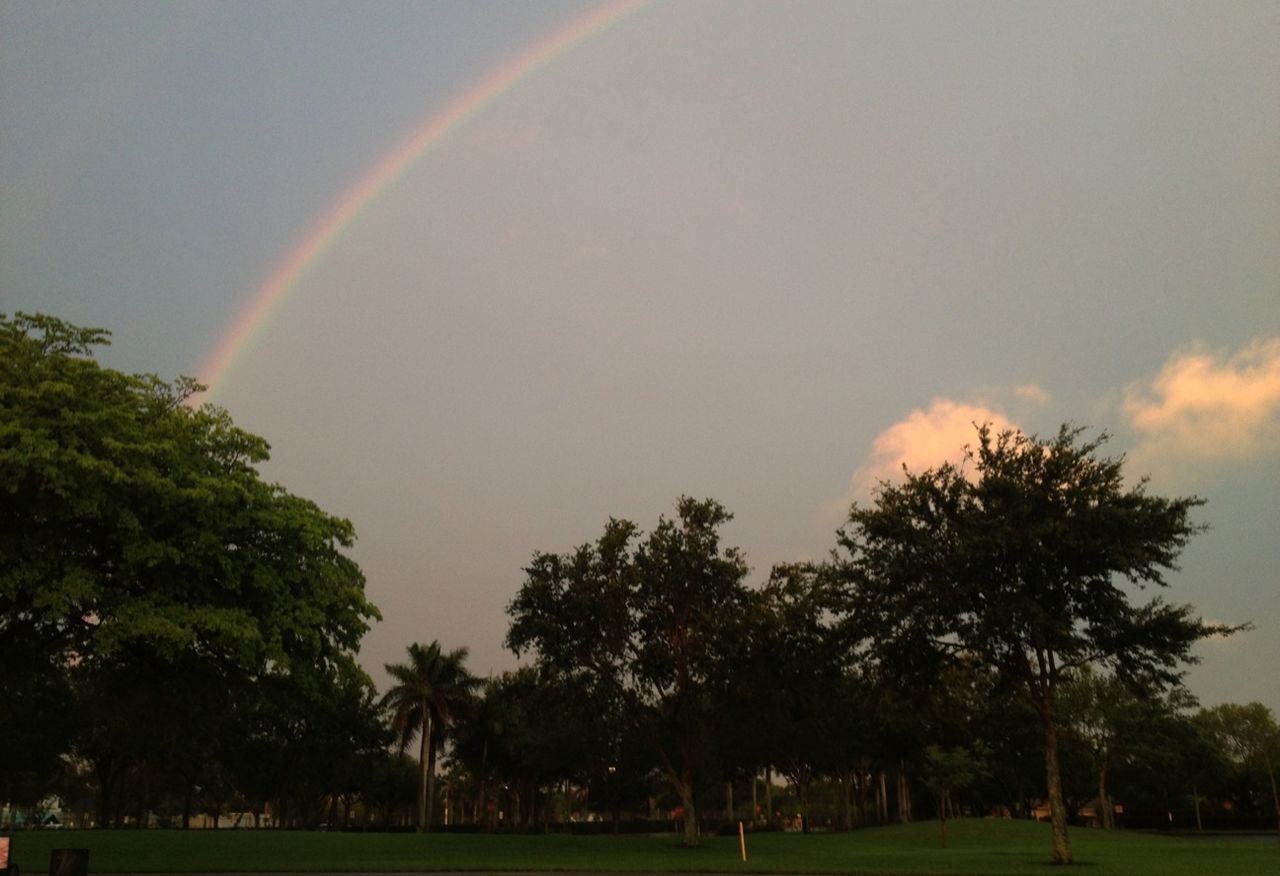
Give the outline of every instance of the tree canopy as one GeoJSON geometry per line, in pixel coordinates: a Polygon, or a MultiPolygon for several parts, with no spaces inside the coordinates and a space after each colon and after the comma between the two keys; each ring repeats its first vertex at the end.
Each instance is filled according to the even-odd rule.
{"type": "Polygon", "coordinates": [[[1054,828],[1054,860],[1070,862],[1057,755],[1056,689],[1064,673],[1090,663],[1108,667],[1123,681],[1157,687],[1176,682],[1182,664],[1195,660],[1190,647],[1199,639],[1228,629],[1202,621],[1190,606],[1167,604],[1158,597],[1134,603],[1128,585],[1162,585],[1182,549],[1199,528],[1189,517],[1202,499],[1149,496],[1144,481],[1126,485],[1122,459],[1098,455],[1105,436],[1090,440],[1068,425],[1047,441],[1015,431],[994,432],[984,424],[960,466],[948,464],[919,473],[907,472],[902,484],[882,483],[870,507],[854,506],[839,537],[833,573],[846,584],[874,657],[908,672],[933,671],[954,654],[973,654],[1026,696],[1037,711],[1045,734],[1046,774],[1054,828]]]}
{"type": "MultiPolygon", "coordinates": [[[[126,374],[101,366],[91,354],[109,339],[104,330],[75,327],[50,316],[0,315],[0,635],[7,653],[0,689],[6,702],[38,702],[53,695],[93,702],[90,686],[124,681],[142,699],[139,684],[163,690],[182,679],[211,703],[275,675],[355,673],[354,651],[378,610],[365,598],[363,573],[345,553],[356,538],[352,524],[261,478],[256,467],[268,458],[267,441],[236,427],[224,409],[190,404],[199,384],[185,377],[169,383],[151,374],[126,374]]],[[[95,727],[97,740],[120,755],[122,736],[107,739],[108,722],[95,727]]],[[[136,738],[142,714],[121,714],[136,738]]]]}
{"type": "Polygon", "coordinates": [[[678,519],[663,518],[648,536],[640,539],[637,527],[628,521],[610,520],[600,538],[564,555],[537,553],[526,571],[526,580],[508,609],[512,619],[507,643],[518,654],[531,650],[546,673],[589,677],[601,692],[612,692],[619,720],[640,728],[684,809],[685,844],[697,844],[695,780],[713,739],[717,712],[713,700],[735,648],[733,632],[747,605],[746,562],[736,548],[721,548],[719,529],[733,517],[719,502],[682,497],[677,504],[678,519]]]}
{"type": "Polygon", "coordinates": [[[377,612],[364,596],[362,572],[343,551],[354,542],[353,525],[260,478],[256,466],[268,458],[267,442],[235,426],[224,409],[187,404],[199,386],[185,377],[170,384],[153,375],[127,375],[101,366],[88,355],[108,338],[106,331],[74,327],[51,317],[22,315],[0,319],[0,486],[7,499],[0,508],[0,632],[28,630],[53,652],[85,661],[136,644],[165,657],[192,652],[256,674],[271,665],[348,659],[377,612]]]}

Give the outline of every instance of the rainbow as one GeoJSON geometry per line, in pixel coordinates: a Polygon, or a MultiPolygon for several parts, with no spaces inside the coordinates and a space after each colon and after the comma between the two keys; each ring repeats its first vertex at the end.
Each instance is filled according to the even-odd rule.
{"type": "Polygon", "coordinates": [[[359,178],[302,236],[300,242],[279,262],[219,340],[197,372],[211,394],[229,373],[255,338],[280,310],[308,273],[360,215],[364,213],[383,191],[448,135],[515,86],[580,43],[618,24],[651,0],[615,0],[583,14],[498,67],[444,107],[430,116],[372,169],[359,178]]]}

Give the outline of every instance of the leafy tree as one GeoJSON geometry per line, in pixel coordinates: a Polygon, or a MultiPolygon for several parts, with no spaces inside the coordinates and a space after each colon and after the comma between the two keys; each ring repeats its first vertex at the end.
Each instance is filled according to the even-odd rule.
{"type": "MultiPolygon", "coordinates": [[[[505,697],[502,682],[505,676],[485,679],[482,683],[480,695],[456,724],[452,758],[467,769],[475,783],[472,820],[480,824],[492,800],[493,789],[501,785],[509,769],[511,747],[508,741],[518,722],[509,699],[505,697]]],[[[493,817],[496,822],[496,803],[493,817]]]]}
{"type": "Polygon", "coordinates": [[[1163,777],[1171,775],[1190,786],[1197,831],[1204,830],[1200,799],[1205,792],[1214,793],[1221,790],[1228,772],[1228,757],[1214,731],[1212,718],[1203,711],[1190,716],[1178,715],[1160,725],[1161,734],[1155,742],[1152,760],[1164,761],[1163,777]]]}
{"type": "Polygon", "coordinates": [[[931,666],[947,655],[973,654],[1021,691],[1038,714],[1044,738],[1045,771],[1053,826],[1053,861],[1070,863],[1058,749],[1057,689],[1065,673],[1092,662],[1110,668],[1118,677],[1158,687],[1177,681],[1180,664],[1192,660],[1191,645],[1202,637],[1231,630],[1201,621],[1189,606],[1170,605],[1157,598],[1135,605],[1123,584],[1160,585],[1197,527],[1189,517],[1201,499],[1148,496],[1144,482],[1126,487],[1121,460],[1096,455],[1105,437],[1082,441],[1080,429],[1064,426],[1053,439],[1043,440],[1014,431],[996,433],[982,425],[976,448],[966,448],[965,462],[907,474],[902,484],[881,483],[870,507],[854,506],[840,535],[833,572],[844,579],[879,658],[904,666],[931,666]]]}
{"type": "Polygon", "coordinates": [[[385,669],[395,682],[384,696],[383,705],[393,711],[393,728],[398,738],[401,751],[407,748],[416,737],[419,741],[420,777],[418,811],[418,831],[430,831],[434,807],[434,783],[436,756],[459,708],[468,701],[480,683],[463,665],[469,651],[465,647],[444,653],[437,640],[427,645],[415,643],[408,646],[409,661],[402,664],[386,664],[385,669]]]}
{"type": "Polygon", "coordinates": [[[585,677],[612,701],[655,753],[661,771],[680,800],[684,815],[684,844],[697,845],[695,783],[708,759],[720,713],[714,700],[736,648],[732,619],[742,616],[747,601],[745,560],[736,548],[721,548],[719,530],[732,516],[718,502],[682,497],[677,504],[678,520],[663,518],[644,540],[630,521],[610,520],[598,541],[564,555],[537,553],[526,571],[527,578],[508,610],[513,620],[506,641],[517,654],[534,651],[539,667],[546,673],[585,677]]]}
{"type": "Polygon", "coordinates": [[[991,754],[985,759],[985,770],[971,786],[974,792],[990,803],[1006,806],[1010,813],[1025,818],[1032,817],[1033,804],[1031,798],[1042,795],[1041,788],[1044,781],[1044,766],[1041,748],[1043,738],[1035,712],[1025,698],[1016,692],[997,688],[990,691],[977,737],[991,754]]]}
{"type": "Polygon", "coordinates": [[[1125,820],[1132,825],[1169,827],[1168,812],[1178,812],[1187,804],[1198,831],[1204,828],[1204,800],[1222,799],[1231,777],[1232,765],[1207,717],[1207,709],[1189,715],[1180,710],[1190,703],[1165,699],[1141,719],[1140,732],[1131,736],[1126,743],[1127,756],[1115,765],[1117,782],[1125,787],[1125,820]]]}
{"type": "Polygon", "coordinates": [[[981,768],[979,761],[972,752],[962,747],[946,748],[931,744],[924,752],[922,772],[925,784],[937,794],[942,847],[947,848],[947,832],[946,821],[948,812],[953,806],[952,793],[967,786],[979,775],[981,768]]]}
{"type": "Polygon", "coordinates": [[[378,824],[385,829],[393,825],[412,824],[415,817],[421,771],[418,764],[407,754],[388,747],[375,755],[362,779],[364,787],[362,795],[367,823],[378,824]]]}
{"type": "Polygon", "coordinates": [[[1066,739],[1089,756],[1095,770],[1099,821],[1103,829],[1114,829],[1114,808],[1109,792],[1109,780],[1112,770],[1142,744],[1142,740],[1163,729],[1162,722],[1169,720],[1180,710],[1194,705],[1194,699],[1181,687],[1174,687],[1163,697],[1151,692],[1136,693],[1113,675],[1099,673],[1087,664],[1076,670],[1059,689],[1059,713],[1066,739]]]}
{"type": "Polygon", "coordinates": [[[735,661],[739,669],[724,679],[729,686],[722,696],[735,715],[731,732],[748,738],[738,743],[752,769],[759,766],[776,767],[796,787],[803,832],[809,833],[811,784],[822,775],[847,775],[853,767],[849,744],[858,742],[857,726],[848,724],[856,690],[851,677],[847,676],[841,637],[832,625],[831,599],[826,580],[809,565],[781,565],[774,569],[766,586],[750,594],[749,607],[741,623],[743,652],[735,661]]]}
{"type": "Polygon", "coordinates": [[[1278,792],[1275,771],[1277,762],[1280,758],[1280,727],[1270,709],[1261,703],[1253,702],[1243,705],[1230,703],[1217,706],[1207,711],[1207,722],[1221,741],[1229,755],[1241,764],[1256,763],[1264,768],[1269,782],[1278,831],[1280,833],[1280,792],[1278,792]]]}
{"type": "Polygon", "coordinates": [[[69,748],[79,725],[75,710],[69,707],[72,696],[69,680],[55,653],[51,654],[29,626],[16,629],[10,626],[0,638],[0,761],[0,800],[28,809],[33,808],[53,791],[63,772],[62,756],[69,748]]]}
{"type": "MultiPolygon", "coordinates": [[[[488,796],[491,787],[511,789],[514,804],[512,823],[533,824],[539,796],[547,788],[569,780],[583,787],[606,777],[610,801],[616,801],[628,783],[616,774],[619,767],[632,765],[622,744],[623,729],[616,723],[617,709],[581,677],[541,674],[530,666],[489,679],[479,700],[458,726],[452,758],[465,766],[477,780],[476,811],[495,801],[488,796]]],[[[496,827],[496,810],[489,824],[496,827]]]]}
{"type": "MultiPolygon", "coordinates": [[[[91,352],[108,341],[107,331],[75,327],[50,316],[19,314],[0,321],[0,642],[19,643],[30,658],[8,661],[0,679],[0,699],[22,703],[36,694],[70,684],[81,702],[98,702],[76,747],[95,751],[108,814],[110,790],[127,773],[150,779],[178,763],[141,743],[147,739],[164,749],[159,733],[169,722],[141,704],[170,705],[164,714],[187,717],[192,740],[203,726],[196,710],[178,702],[174,678],[210,694],[249,686],[273,673],[349,664],[376,610],[364,597],[362,573],[345,552],[355,537],[351,524],[260,478],[256,467],[268,458],[266,441],[236,427],[222,408],[189,404],[199,385],[185,377],[170,384],[153,375],[128,375],[98,365],[91,352]],[[141,705],[132,712],[121,707],[130,697],[141,705]],[[107,694],[115,689],[129,696],[122,701],[107,694]]],[[[20,743],[1,725],[0,750],[20,743]]]]}
{"type": "Polygon", "coordinates": [[[1098,674],[1088,665],[1079,668],[1059,689],[1059,713],[1065,736],[1089,755],[1093,762],[1097,778],[1097,806],[1101,828],[1109,830],[1114,828],[1114,811],[1108,791],[1108,778],[1111,768],[1123,751],[1131,736],[1139,732],[1143,712],[1142,705],[1115,677],[1098,674]]]}
{"type": "Polygon", "coordinates": [[[341,551],[355,539],[351,525],[259,478],[255,466],[267,459],[267,442],[235,427],[224,410],[207,405],[195,409],[186,403],[200,387],[186,377],[171,385],[151,375],[126,375],[100,366],[88,356],[93,347],[106,342],[107,332],[73,327],[50,317],[21,315],[0,319],[0,483],[7,499],[0,510],[0,629],[28,627],[69,658],[110,652],[134,640],[165,656],[193,650],[256,672],[267,663],[327,660],[352,652],[376,611],[364,598],[361,571],[341,551]]]}

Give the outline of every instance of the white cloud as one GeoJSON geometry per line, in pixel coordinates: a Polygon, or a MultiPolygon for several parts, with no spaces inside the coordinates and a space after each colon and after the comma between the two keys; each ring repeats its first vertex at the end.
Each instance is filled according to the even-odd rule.
{"type": "Polygon", "coordinates": [[[904,464],[913,473],[948,462],[959,463],[963,458],[965,446],[976,444],[975,424],[990,423],[995,430],[1018,428],[1007,417],[990,407],[940,398],[934,400],[926,410],[917,409],[879,434],[873,442],[870,454],[852,477],[847,501],[866,500],[879,481],[901,481],[904,464]]]}
{"type": "Polygon", "coordinates": [[[1221,355],[1198,348],[1173,356],[1151,382],[1127,387],[1122,409],[1140,439],[1131,457],[1137,467],[1160,469],[1196,461],[1240,461],[1280,450],[1280,338],[1257,339],[1233,355],[1221,355]]]}
{"type": "Polygon", "coordinates": [[[1043,405],[1047,403],[1051,397],[1048,391],[1035,384],[1029,383],[1016,387],[1014,391],[1016,397],[1019,399],[1032,402],[1038,405],[1043,405]]]}

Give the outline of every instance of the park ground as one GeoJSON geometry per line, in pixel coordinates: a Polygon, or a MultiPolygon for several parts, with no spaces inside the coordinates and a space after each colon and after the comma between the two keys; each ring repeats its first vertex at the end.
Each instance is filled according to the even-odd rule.
{"type": "MultiPolygon", "coordinates": [[[[949,846],[941,849],[936,821],[842,833],[803,835],[770,833],[747,835],[748,861],[741,862],[737,837],[706,837],[698,849],[682,849],[673,835],[632,836],[379,834],[254,831],[58,831],[19,833],[13,836],[14,860],[25,874],[48,872],[51,849],[88,848],[90,873],[271,873],[564,872],[933,874],[1046,874],[1049,870],[1050,837],[1047,826],[1029,822],[973,819],[948,822],[949,846]]],[[[1194,838],[1079,829],[1070,834],[1078,871],[1088,876],[1147,874],[1158,876],[1280,873],[1280,842],[1273,836],[1254,840],[1194,838]]]]}

